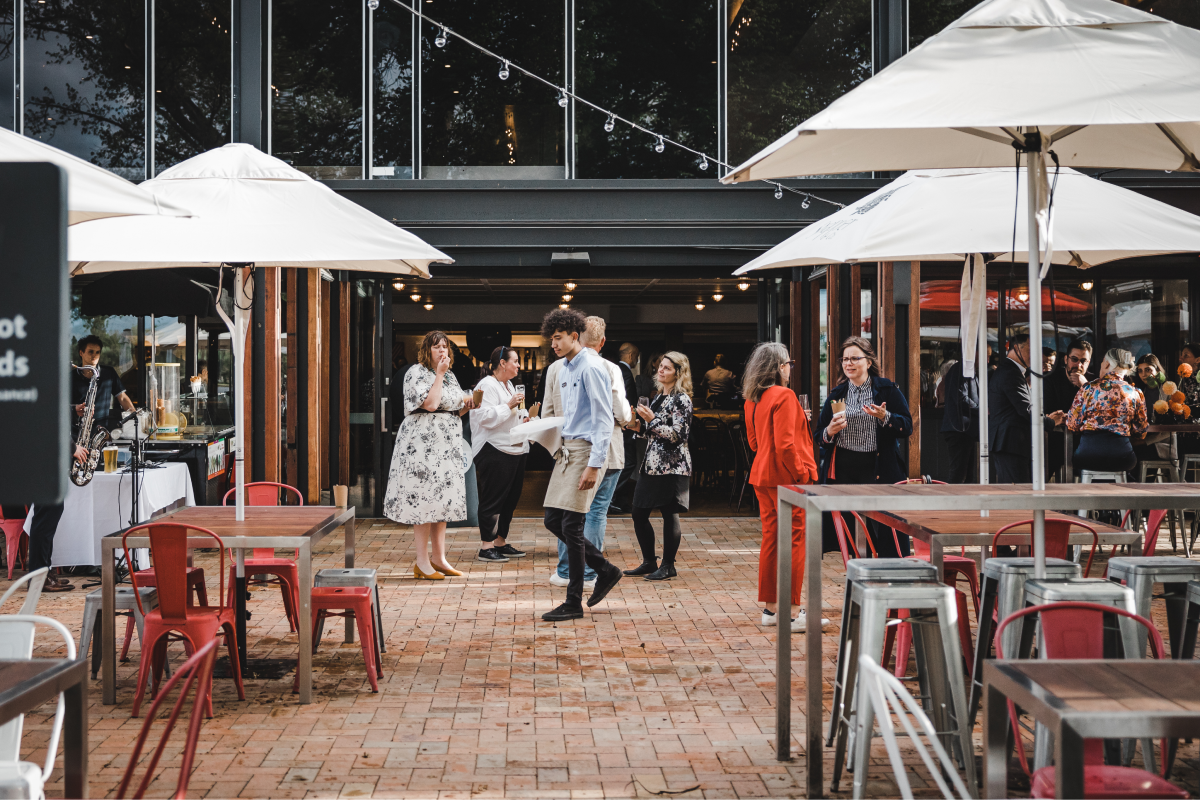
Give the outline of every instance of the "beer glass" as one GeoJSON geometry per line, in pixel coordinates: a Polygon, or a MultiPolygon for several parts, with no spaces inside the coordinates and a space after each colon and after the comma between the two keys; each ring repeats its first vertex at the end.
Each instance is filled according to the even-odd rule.
{"type": "Polygon", "coordinates": [[[115,446],[109,446],[104,448],[102,452],[104,461],[104,473],[112,473],[117,470],[118,454],[118,448],[115,446]]]}
{"type": "Polygon", "coordinates": [[[525,389],[525,385],[514,385],[514,389],[515,393],[522,396],[519,406],[519,408],[524,409],[526,408],[526,404],[524,396],[525,389]]]}

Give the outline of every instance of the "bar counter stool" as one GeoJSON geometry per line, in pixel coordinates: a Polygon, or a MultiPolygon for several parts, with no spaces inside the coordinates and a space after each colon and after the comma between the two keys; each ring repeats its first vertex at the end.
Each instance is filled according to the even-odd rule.
{"type": "MultiPolygon", "coordinates": [[[[123,662],[127,660],[134,627],[136,627],[140,643],[143,637],[144,618],[134,598],[134,589],[130,587],[116,587],[115,611],[127,614],[127,622],[124,640],[119,660],[123,662]]],[[[78,658],[83,660],[87,657],[94,630],[99,627],[102,604],[102,589],[97,589],[85,596],[85,604],[78,651],[78,658]]],[[[152,587],[140,587],[138,591],[141,595],[142,605],[149,610],[158,609],[158,600],[157,589],[152,587]]],[[[102,657],[113,655],[103,653],[99,644],[100,638],[97,634],[91,661],[91,677],[95,679],[102,662],[102,657]]],[[[170,676],[170,666],[164,662],[166,674],[170,676]]]]}
{"type": "Polygon", "coordinates": [[[864,714],[856,714],[858,654],[879,652],[883,645],[889,612],[903,609],[908,611],[913,628],[922,699],[948,749],[958,757],[967,774],[967,785],[975,791],[977,780],[970,725],[966,724],[966,694],[962,678],[962,655],[958,635],[956,590],[934,579],[896,582],[850,580],[851,600],[844,638],[848,646],[840,674],[843,697],[850,696],[849,709],[844,702],[833,707],[836,730],[832,789],[836,791],[851,736],[874,736],[873,714],[868,705],[864,714]]]}
{"type": "MultiPolygon", "coordinates": [[[[1109,560],[1107,576],[1110,581],[1122,583],[1133,592],[1135,613],[1147,619],[1151,619],[1150,610],[1154,584],[1163,584],[1164,591],[1160,596],[1166,603],[1168,635],[1171,657],[1179,659],[1187,614],[1188,598],[1188,582],[1200,580],[1200,563],[1184,558],[1165,556],[1161,557],[1117,557],[1109,560]]],[[[1138,628],[1139,654],[1144,654],[1149,636],[1144,629],[1138,628]]]]}
{"type": "MultiPolygon", "coordinates": [[[[314,583],[315,587],[364,587],[371,590],[374,600],[374,618],[376,639],[380,652],[387,653],[383,632],[377,575],[377,571],[372,568],[327,568],[317,572],[314,583]]],[[[320,638],[323,632],[324,618],[318,623],[316,640],[320,638]]]]}
{"type": "Polygon", "coordinates": [[[1188,583],[1186,589],[1186,606],[1187,610],[1185,627],[1181,642],[1181,659],[1190,661],[1194,658],[1197,640],[1197,632],[1200,627],[1200,580],[1193,580],[1188,583]]]}

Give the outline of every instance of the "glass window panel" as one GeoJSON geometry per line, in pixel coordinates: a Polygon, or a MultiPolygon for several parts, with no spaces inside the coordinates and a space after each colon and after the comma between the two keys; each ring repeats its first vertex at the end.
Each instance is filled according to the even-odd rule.
{"type": "MultiPolygon", "coordinates": [[[[566,111],[557,104],[553,89],[511,70],[508,80],[499,79],[500,63],[452,37],[443,49],[434,44],[439,28],[422,23],[422,177],[432,179],[465,178],[560,179],[566,177],[564,152],[566,111]]],[[[489,0],[441,0],[424,8],[436,20],[498,54],[510,56],[527,69],[548,80],[564,83],[564,4],[559,0],[526,0],[520,3],[500,3],[489,0]]]]}
{"type": "Polygon", "coordinates": [[[739,164],[822,109],[871,75],[871,12],[868,0],[730,0],[728,71],[728,119],[729,161],[739,164]]]}
{"type": "Polygon", "coordinates": [[[1124,4],[1156,15],[1189,27],[1200,28],[1200,5],[1193,0],[1117,0],[1124,4]]]}
{"type": "MultiPolygon", "coordinates": [[[[655,0],[632,7],[617,0],[576,0],[576,42],[575,82],[577,94],[643,126],[712,157],[717,155],[718,56],[720,51],[718,5],[712,0],[655,0]]],[[[619,122],[612,132],[604,131],[606,116],[582,104],[576,104],[577,176],[581,178],[686,178],[717,177],[717,169],[699,170],[700,159],[692,153],[668,145],[662,154],[655,151],[656,139],[619,122]]]]}
{"type": "Polygon", "coordinates": [[[374,118],[371,133],[373,178],[412,178],[412,42],[413,16],[407,11],[385,1],[372,15],[373,57],[373,94],[372,103],[374,118]]]}
{"type": "MultiPolygon", "coordinates": [[[[1074,338],[1083,338],[1095,342],[1093,308],[1090,292],[1084,292],[1076,286],[1055,286],[1053,309],[1051,303],[1051,292],[1047,284],[1043,284],[1042,299],[1043,332],[1040,347],[1061,350],[1074,338]],[[1058,339],[1056,344],[1054,323],[1056,315],[1058,324],[1058,339]]],[[[1029,333],[1029,296],[1026,284],[1009,281],[1006,295],[1006,325],[1010,334],[1019,333],[1029,333]]],[[[1035,337],[1034,347],[1036,351],[1037,342],[1035,337]]]]}
{"type": "Polygon", "coordinates": [[[817,348],[817,363],[819,403],[822,407],[829,393],[829,350],[828,305],[827,290],[824,279],[818,291],[816,320],[818,329],[817,348]]]}
{"type": "Polygon", "coordinates": [[[929,38],[941,32],[950,24],[969,11],[977,4],[977,0],[908,0],[909,50],[915,48],[929,38]]]}
{"type": "Polygon", "coordinates": [[[230,2],[217,0],[158,0],[156,4],[155,93],[156,136],[155,153],[155,169],[157,173],[195,155],[221,146],[231,141],[231,101],[232,55],[230,31],[230,2]]]}
{"type": "Polygon", "coordinates": [[[272,154],[317,179],[362,178],[363,3],[321,0],[274,0],[272,15],[272,154]]]}
{"type": "Polygon", "coordinates": [[[135,180],[145,180],[144,125],[145,60],[144,5],[143,0],[109,0],[103,3],[69,0],[44,3],[31,1],[25,3],[25,134],[135,180]]]}
{"type": "Polygon", "coordinates": [[[0,10],[0,127],[15,131],[15,88],[16,80],[13,42],[14,22],[14,8],[12,3],[7,3],[0,10]]]}
{"type": "Polygon", "coordinates": [[[1104,327],[1104,344],[1092,360],[1097,365],[1107,349],[1118,348],[1129,350],[1136,358],[1152,353],[1170,370],[1178,361],[1178,355],[1189,338],[1189,317],[1188,284],[1187,280],[1165,280],[1134,279],[1130,280],[1104,281],[1101,288],[1101,323],[1104,327]]]}

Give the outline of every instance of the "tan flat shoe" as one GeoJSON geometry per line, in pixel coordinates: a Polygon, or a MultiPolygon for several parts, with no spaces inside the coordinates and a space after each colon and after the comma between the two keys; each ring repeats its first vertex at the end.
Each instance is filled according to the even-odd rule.
{"type": "Polygon", "coordinates": [[[418,566],[414,564],[413,570],[414,578],[421,580],[427,580],[438,581],[446,579],[444,575],[436,570],[430,574],[427,574],[420,570],[418,566]]]}
{"type": "Polygon", "coordinates": [[[433,564],[434,568],[439,572],[443,573],[448,576],[462,576],[464,573],[450,567],[442,565],[433,564]]]}

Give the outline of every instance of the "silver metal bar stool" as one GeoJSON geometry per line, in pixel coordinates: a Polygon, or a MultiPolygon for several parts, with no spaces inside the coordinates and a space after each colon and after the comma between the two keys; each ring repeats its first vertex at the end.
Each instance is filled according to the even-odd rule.
{"type": "MultiPolygon", "coordinates": [[[[848,649],[841,676],[844,694],[851,698],[848,715],[845,706],[833,708],[837,726],[832,787],[836,791],[848,747],[858,756],[857,768],[868,769],[870,740],[873,735],[873,712],[857,714],[857,660],[860,652],[874,653],[882,650],[890,610],[909,609],[922,694],[925,706],[948,750],[956,755],[966,772],[968,786],[977,797],[977,779],[971,733],[967,718],[961,649],[959,645],[955,590],[935,580],[901,582],[850,581],[851,598],[847,640],[848,649]]],[[[846,766],[853,770],[857,765],[853,762],[846,766]]]]}
{"type": "MultiPolygon", "coordinates": [[[[88,650],[93,634],[99,627],[102,604],[102,589],[96,589],[86,595],[77,658],[81,660],[87,658],[88,650]]],[[[121,586],[116,588],[115,610],[133,616],[140,644],[142,639],[144,618],[137,606],[131,586],[121,586]]],[[[157,590],[153,587],[140,587],[141,600],[148,611],[158,608],[157,590]]],[[[100,639],[97,634],[95,651],[92,655],[91,670],[92,679],[96,679],[103,657],[116,655],[103,653],[99,644],[100,639]]],[[[169,663],[165,668],[168,676],[170,675],[169,663]]]]}
{"type": "MultiPolygon", "coordinates": [[[[1171,658],[1179,659],[1187,613],[1187,591],[1189,581],[1200,580],[1200,563],[1184,558],[1165,556],[1155,557],[1117,557],[1109,560],[1107,576],[1110,581],[1121,582],[1133,592],[1136,614],[1151,620],[1151,605],[1154,584],[1163,584],[1164,591],[1161,596],[1166,603],[1168,634],[1171,658]]],[[[1144,655],[1149,633],[1139,626],[1137,632],[1139,643],[1138,655],[1144,655]]]]}
{"type": "MultiPolygon", "coordinates": [[[[975,723],[982,694],[982,672],[984,660],[989,656],[998,622],[1025,606],[1025,584],[1028,579],[1032,579],[1035,571],[1034,559],[1027,557],[998,557],[985,560],[982,574],[980,606],[969,704],[971,725],[975,723]]],[[[1064,580],[1081,577],[1082,571],[1080,564],[1062,559],[1046,558],[1047,580],[1064,580]]],[[[1004,632],[1002,646],[1004,653],[1017,653],[1021,633],[1011,627],[1004,632]]]]}
{"type": "MultiPolygon", "coordinates": [[[[377,575],[377,570],[370,568],[330,568],[317,571],[314,581],[314,587],[365,587],[371,589],[373,594],[375,622],[374,628],[378,645],[381,653],[386,653],[385,637],[383,632],[377,575]]],[[[319,641],[323,632],[324,618],[318,622],[317,633],[313,641],[319,641]]],[[[353,630],[353,626],[347,623],[347,631],[353,630]]]]}

